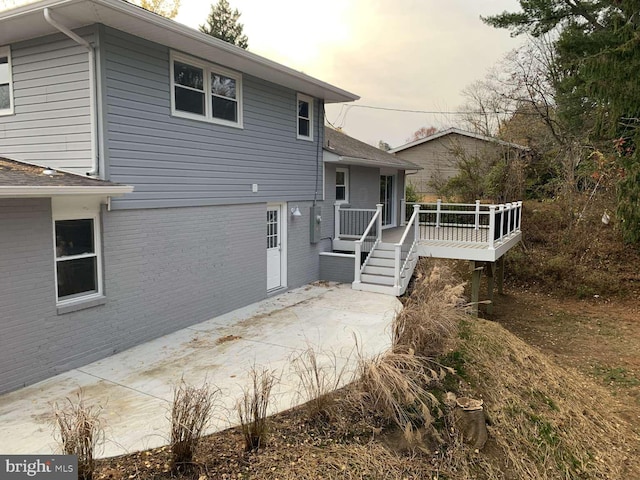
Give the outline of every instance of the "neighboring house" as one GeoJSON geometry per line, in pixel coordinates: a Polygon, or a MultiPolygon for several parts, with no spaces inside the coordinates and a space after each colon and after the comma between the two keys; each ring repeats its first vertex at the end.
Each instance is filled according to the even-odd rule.
{"type": "Polygon", "coordinates": [[[0,259],[0,392],[9,391],[257,301],[275,293],[320,279],[320,254],[333,250],[335,198],[371,208],[383,198],[389,226],[400,221],[405,161],[375,163],[376,158],[349,156],[323,160],[323,104],[356,100],[357,96],[120,0],[46,0],[0,13],[0,158],[0,259]]]}
{"type": "Polygon", "coordinates": [[[487,164],[487,172],[491,164],[501,159],[511,160],[527,155],[530,149],[521,145],[505,142],[495,138],[465,131],[455,128],[450,128],[390,150],[399,157],[412,162],[424,168],[410,179],[411,183],[420,195],[436,195],[439,187],[443,186],[448,180],[458,174],[458,164],[461,159],[478,159],[482,162],[487,164]]]}

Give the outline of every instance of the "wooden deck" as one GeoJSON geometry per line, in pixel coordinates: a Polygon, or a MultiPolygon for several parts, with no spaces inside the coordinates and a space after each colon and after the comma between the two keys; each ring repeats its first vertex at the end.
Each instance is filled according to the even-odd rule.
{"type": "MultiPolygon", "coordinates": [[[[427,257],[494,262],[517,244],[522,238],[521,232],[516,232],[495,243],[494,249],[489,249],[488,229],[481,229],[453,227],[436,227],[422,225],[420,229],[420,239],[418,243],[418,255],[427,257]]],[[[382,243],[393,244],[399,242],[406,227],[394,227],[382,230],[382,243]]],[[[343,250],[354,251],[354,241],[340,241],[343,250]]]]}

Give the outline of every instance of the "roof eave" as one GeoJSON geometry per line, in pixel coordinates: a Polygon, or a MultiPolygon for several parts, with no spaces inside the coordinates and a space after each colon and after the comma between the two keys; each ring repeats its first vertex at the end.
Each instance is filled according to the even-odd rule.
{"type": "Polygon", "coordinates": [[[363,158],[355,157],[343,156],[326,149],[324,150],[338,156],[338,160],[325,160],[326,163],[338,164],[342,163],[350,165],[374,167],[391,168],[402,170],[422,170],[423,168],[416,165],[404,165],[396,163],[388,163],[380,161],[363,158]]]}
{"type": "Polygon", "coordinates": [[[133,192],[134,187],[126,185],[116,185],[114,186],[0,186],[0,198],[26,198],[47,197],[77,195],[105,197],[118,197],[133,192]]]}
{"type": "MultiPolygon", "coordinates": [[[[222,57],[219,63],[225,64],[224,57],[233,57],[235,65],[224,65],[324,100],[327,103],[349,102],[359,100],[359,96],[288,67],[198,31],[174,21],[147,11],[135,5],[119,0],[43,0],[0,13],[0,24],[50,8],[55,13],[56,9],[73,6],[78,7],[83,4],[103,7],[124,17],[118,18],[117,14],[111,22],[95,12],[88,16],[67,27],[76,28],[95,23],[103,23],[112,27],[143,38],[175,48],[197,56],[197,52],[189,51],[189,45],[195,50],[197,46],[212,49],[208,57],[222,57]],[[138,27],[151,25],[156,31],[139,28],[138,27]],[[167,38],[166,43],[161,43],[163,38],[167,38]]],[[[22,38],[0,38],[0,45],[28,39],[28,32],[21,31],[22,38]]],[[[36,36],[55,32],[53,30],[36,36]]]]}

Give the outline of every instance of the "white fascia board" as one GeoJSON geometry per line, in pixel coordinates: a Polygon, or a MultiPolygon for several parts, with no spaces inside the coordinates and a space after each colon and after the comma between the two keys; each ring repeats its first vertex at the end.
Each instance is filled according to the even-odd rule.
{"type": "Polygon", "coordinates": [[[0,198],[15,198],[20,197],[25,198],[62,196],[71,195],[88,195],[106,197],[122,196],[133,191],[134,187],[125,185],[119,186],[91,187],[92,186],[8,186],[0,187],[0,198]]]}
{"type": "Polygon", "coordinates": [[[324,150],[324,162],[329,163],[349,165],[370,167],[379,168],[390,168],[398,170],[411,170],[422,169],[422,167],[403,165],[395,163],[386,163],[381,161],[362,158],[339,156],[331,152],[324,150]]]}
{"type": "Polygon", "coordinates": [[[58,32],[45,22],[43,12],[44,8],[49,8],[65,26],[72,29],[95,23],[101,23],[111,27],[148,40],[204,59],[211,62],[276,83],[313,97],[322,99],[327,103],[348,102],[358,100],[360,97],[347,91],[275,62],[174,21],[150,12],[130,3],[120,0],[44,0],[0,13],[0,45],[8,44],[58,32]]]}

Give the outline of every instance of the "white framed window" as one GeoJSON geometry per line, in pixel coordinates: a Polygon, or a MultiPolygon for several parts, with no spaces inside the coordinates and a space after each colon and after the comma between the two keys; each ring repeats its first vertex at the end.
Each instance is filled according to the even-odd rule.
{"type": "Polygon", "coordinates": [[[242,75],[223,68],[176,52],[171,52],[170,59],[171,91],[171,109],[172,115],[242,128],[242,75]]]}
{"type": "Polygon", "coordinates": [[[13,101],[12,68],[10,46],[0,47],[0,115],[13,114],[13,101]]]}
{"type": "Polygon", "coordinates": [[[348,203],[349,199],[349,170],[345,168],[336,168],[336,196],[336,202],[341,203],[348,203]]]}
{"type": "Polygon", "coordinates": [[[98,209],[88,208],[77,209],[61,208],[56,209],[54,203],[53,230],[54,242],[55,276],[56,297],[57,305],[62,306],[77,303],[103,296],[102,279],[102,261],[100,227],[100,215],[98,209]]]}
{"type": "Polygon", "coordinates": [[[297,138],[306,140],[313,141],[313,107],[314,103],[312,98],[306,95],[298,94],[297,97],[297,138]]]}

